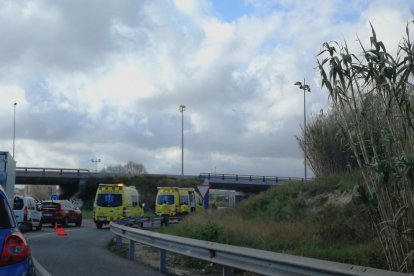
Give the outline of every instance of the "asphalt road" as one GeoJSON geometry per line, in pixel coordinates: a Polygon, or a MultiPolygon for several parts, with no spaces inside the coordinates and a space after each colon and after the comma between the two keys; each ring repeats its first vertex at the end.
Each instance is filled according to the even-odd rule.
{"type": "Polygon", "coordinates": [[[82,227],[69,226],[66,228],[67,236],[58,236],[53,230],[51,226],[45,225],[41,231],[25,232],[34,259],[44,268],[49,275],[58,276],[89,275],[87,276],[98,275],[121,275],[125,276],[132,275],[163,275],[152,268],[127,260],[112,253],[107,249],[107,245],[114,236],[112,232],[107,228],[98,230],[91,220],[83,220],[82,227]]]}

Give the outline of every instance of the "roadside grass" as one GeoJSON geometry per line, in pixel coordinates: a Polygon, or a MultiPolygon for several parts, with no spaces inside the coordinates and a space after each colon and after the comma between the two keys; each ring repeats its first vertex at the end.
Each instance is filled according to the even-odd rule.
{"type": "Polygon", "coordinates": [[[224,209],[190,215],[177,225],[160,229],[159,232],[215,242],[254,248],[282,253],[302,256],[358,265],[387,269],[385,260],[375,232],[371,227],[367,209],[355,194],[347,204],[338,202],[329,203],[329,195],[350,195],[359,180],[358,174],[344,175],[313,181],[309,183],[293,183],[279,186],[258,195],[253,196],[241,203],[235,209],[224,209]]]}
{"type": "Polygon", "coordinates": [[[93,217],[93,210],[88,208],[81,208],[82,216],[83,219],[92,219],[93,217]]]}

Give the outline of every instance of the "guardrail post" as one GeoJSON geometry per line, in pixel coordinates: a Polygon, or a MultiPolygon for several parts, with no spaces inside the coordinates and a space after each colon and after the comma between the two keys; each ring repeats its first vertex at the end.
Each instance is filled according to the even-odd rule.
{"type": "Polygon", "coordinates": [[[224,180],[225,176],[224,178],[224,174],[222,174],[222,180],[224,180]]]}
{"type": "Polygon", "coordinates": [[[160,261],[159,268],[161,273],[166,273],[166,251],[162,249],[160,249],[160,252],[159,257],[160,261]]]}
{"type": "Polygon", "coordinates": [[[238,175],[236,175],[236,181],[238,181],[238,175]]]}
{"type": "Polygon", "coordinates": [[[122,244],[122,237],[118,235],[116,237],[116,245],[119,246],[122,244]]]}
{"type": "Polygon", "coordinates": [[[233,276],[233,268],[227,266],[223,266],[222,269],[222,276],[233,276]]]}
{"type": "Polygon", "coordinates": [[[130,260],[134,260],[135,256],[135,242],[132,240],[130,240],[129,243],[129,254],[128,259],[130,260]]]}
{"type": "Polygon", "coordinates": [[[276,183],[278,183],[278,177],[276,177],[276,183]]]}

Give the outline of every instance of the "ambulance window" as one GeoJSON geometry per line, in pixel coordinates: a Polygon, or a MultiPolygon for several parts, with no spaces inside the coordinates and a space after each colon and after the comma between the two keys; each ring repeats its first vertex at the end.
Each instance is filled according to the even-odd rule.
{"type": "Polygon", "coordinates": [[[172,195],[159,195],[157,199],[157,204],[163,204],[165,200],[167,203],[168,204],[174,204],[174,196],[172,195]]]}
{"type": "Polygon", "coordinates": [[[189,198],[189,196],[187,195],[180,195],[180,203],[183,204],[188,204],[189,198]]]}
{"type": "Polygon", "coordinates": [[[134,195],[132,195],[131,198],[132,206],[137,206],[138,204],[138,196],[134,195]]]}
{"type": "Polygon", "coordinates": [[[98,194],[97,202],[97,206],[104,207],[117,207],[122,205],[122,195],[120,194],[98,194]]]}

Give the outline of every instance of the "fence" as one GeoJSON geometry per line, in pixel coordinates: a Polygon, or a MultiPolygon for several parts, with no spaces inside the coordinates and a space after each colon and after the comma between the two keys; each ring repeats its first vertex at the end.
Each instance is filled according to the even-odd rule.
{"type": "Polygon", "coordinates": [[[112,232],[115,233],[118,243],[123,238],[129,239],[129,259],[133,260],[135,255],[135,244],[136,242],[154,247],[160,249],[160,255],[159,268],[162,273],[167,273],[166,262],[166,252],[171,252],[221,265],[223,267],[222,271],[225,276],[232,275],[234,268],[263,275],[367,275],[390,276],[405,275],[407,274],[353,265],[284,254],[211,242],[192,239],[162,234],[145,230],[133,228],[111,222],[110,227],[112,232]]]}

